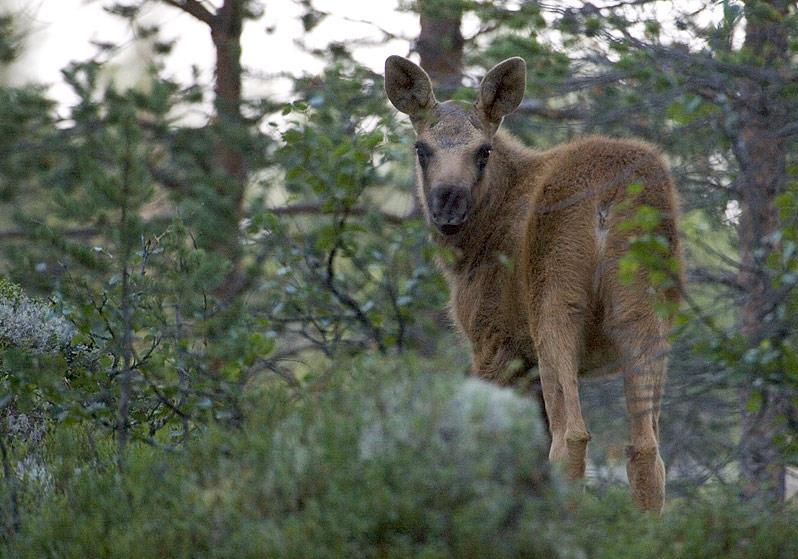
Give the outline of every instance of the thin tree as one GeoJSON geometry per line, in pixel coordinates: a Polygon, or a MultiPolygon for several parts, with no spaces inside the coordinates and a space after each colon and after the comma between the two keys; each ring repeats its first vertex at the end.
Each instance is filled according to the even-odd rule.
{"type": "Polygon", "coordinates": [[[197,0],[160,0],[167,4],[180,9],[206,25],[209,29],[215,53],[214,95],[215,155],[216,162],[223,173],[214,186],[218,205],[216,209],[224,230],[218,231],[211,247],[215,253],[230,262],[231,269],[217,293],[222,300],[230,300],[240,292],[245,283],[241,263],[242,253],[238,229],[242,216],[244,195],[248,177],[245,154],[241,139],[245,126],[241,111],[242,95],[241,36],[249,2],[245,0],[225,0],[219,8],[213,11],[197,0]]]}
{"type": "MultiPolygon", "coordinates": [[[[768,257],[778,248],[777,233],[781,226],[776,198],[784,191],[787,181],[786,166],[787,134],[780,132],[787,124],[790,116],[783,92],[788,77],[795,72],[790,67],[788,27],[785,22],[793,2],[786,0],[750,0],[745,3],[746,26],[743,50],[751,60],[751,75],[740,79],[739,94],[734,101],[739,123],[732,145],[741,172],[739,233],[741,264],[738,280],[743,290],[747,294],[739,318],[739,326],[750,347],[756,347],[766,339],[776,336],[769,313],[772,308],[772,278],[768,271],[768,257]]],[[[789,403],[774,385],[764,383],[760,389],[755,385],[756,370],[741,391],[743,419],[740,446],[740,467],[745,483],[744,492],[749,498],[757,495],[778,500],[784,500],[785,461],[778,440],[783,434],[783,415],[789,403]],[[757,398],[758,405],[750,407],[751,398],[757,398]]]]}
{"type": "Polygon", "coordinates": [[[415,47],[420,57],[420,65],[429,75],[436,89],[446,97],[461,85],[463,70],[463,55],[464,39],[461,32],[462,6],[460,1],[420,0],[418,6],[420,21],[420,33],[415,47]]]}

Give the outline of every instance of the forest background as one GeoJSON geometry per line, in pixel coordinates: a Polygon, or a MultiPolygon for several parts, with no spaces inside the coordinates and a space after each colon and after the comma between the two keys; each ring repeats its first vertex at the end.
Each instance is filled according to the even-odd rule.
{"type": "MultiPolygon", "coordinates": [[[[798,10],[786,0],[556,2],[455,0],[379,3],[386,21],[365,21],[332,3],[295,1],[290,16],[275,17],[276,3],[239,0],[95,1],[126,32],[121,40],[96,39],[88,55],[65,65],[56,84],[31,83],[24,61],[37,48],[28,9],[9,2],[0,15],[0,346],[3,550],[10,556],[427,556],[795,557],[795,508],[786,499],[798,459],[798,294],[798,160],[798,10]],[[661,147],[681,193],[688,283],[675,329],[661,430],[671,499],[663,520],[638,515],[623,494],[626,428],[621,379],[590,380],[581,389],[592,438],[587,492],[572,492],[545,464],[545,440],[532,399],[466,380],[470,348],[452,329],[445,310],[448,290],[433,260],[447,257],[432,245],[414,193],[412,130],[384,99],[381,60],[390,53],[412,56],[431,76],[439,98],[470,99],[485,70],[508,56],[523,56],[528,66],[527,97],[503,125],[532,147],[543,149],[588,133],[641,137],[661,147]],[[266,36],[266,52],[249,52],[266,36]]],[[[667,283],[660,238],[649,233],[661,216],[642,210],[632,224],[640,230],[621,266],[624,275],[646,269],[653,282],[667,283]]]]}

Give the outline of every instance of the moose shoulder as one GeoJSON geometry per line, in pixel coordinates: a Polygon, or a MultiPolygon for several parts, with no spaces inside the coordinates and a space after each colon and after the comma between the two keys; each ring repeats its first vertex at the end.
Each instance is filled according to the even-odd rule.
{"type": "Polygon", "coordinates": [[[633,231],[629,230],[630,219],[645,205],[658,217],[647,232],[666,242],[662,257],[680,266],[676,193],[666,165],[652,147],[640,141],[589,137],[545,151],[529,150],[507,133],[498,131],[502,118],[516,109],[524,96],[526,67],[522,58],[509,58],[489,71],[480,85],[475,105],[453,101],[437,102],[427,73],[407,59],[393,55],[386,60],[385,79],[386,94],[397,109],[409,115],[416,133],[417,171],[420,198],[436,242],[451,248],[456,259],[443,267],[451,290],[451,308],[456,322],[472,344],[474,373],[501,383],[513,382],[518,374],[511,371],[513,363],[539,363],[542,388],[552,441],[549,459],[562,463],[572,479],[584,476],[588,432],[581,411],[577,381],[579,373],[623,372],[631,435],[627,470],[634,498],[642,508],[660,510],[664,501],[665,470],[658,449],[658,424],[671,320],[654,310],[657,302],[679,303],[679,276],[665,290],[653,290],[644,269],[630,283],[618,280],[619,260],[628,250],[633,231]]]}

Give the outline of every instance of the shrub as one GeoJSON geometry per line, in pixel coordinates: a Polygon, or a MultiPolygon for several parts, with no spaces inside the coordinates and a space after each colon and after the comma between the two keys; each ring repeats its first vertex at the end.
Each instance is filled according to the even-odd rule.
{"type": "Polygon", "coordinates": [[[76,332],[74,326],[62,317],[57,315],[49,305],[33,300],[26,296],[18,286],[0,277],[0,344],[8,344],[27,349],[35,353],[47,353],[55,351],[67,345],[76,332]]]}
{"type": "MultiPolygon", "coordinates": [[[[54,474],[53,486],[60,489],[23,519],[23,530],[13,543],[13,557],[132,557],[450,557],[554,557],[557,487],[547,467],[545,438],[534,403],[511,392],[474,380],[464,380],[451,376],[408,373],[402,366],[381,364],[382,372],[354,364],[354,374],[334,374],[324,380],[325,389],[309,392],[298,400],[273,394],[267,406],[239,433],[212,429],[194,441],[184,454],[168,456],[134,445],[125,474],[117,480],[113,469],[83,468],[54,474]]],[[[68,432],[51,449],[50,461],[96,462],[84,437],[68,432]],[[76,448],[85,448],[86,457],[76,455],[76,448]]]]}
{"type": "Polygon", "coordinates": [[[798,557],[798,509],[772,507],[766,511],[740,501],[733,487],[721,489],[716,488],[669,503],[663,517],[642,514],[635,509],[624,488],[616,488],[596,498],[585,498],[571,521],[571,531],[576,537],[586,559],[788,559],[798,557]]]}
{"type": "Polygon", "coordinates": [[[239,431],[219,424],[194,438],[182,453],[170,453],[138,443],[130,446],[125,472],[116,471],[112,439],[94,440],[91,430],[75,426],[57,428],[43,454],[47,489],[30,476],[19,478],[23,494],[22,529],[0,549],[0,556],[25,558],[142,557],[324,557],[501,557],[615,559],[785,559],[798,556],[796,510],[759,511],[740,503],[736,496],[707,491],[697,497],[671,502],[663,518],[636,511],[624,488],[601,494],[568,493],[547,466],[545,439],[534,403],[508,390],[446,374],[421,374],[411,363],[377,359],[337,365],[339,369],[317,378],[301,393],[270,389],[239,431]]]}

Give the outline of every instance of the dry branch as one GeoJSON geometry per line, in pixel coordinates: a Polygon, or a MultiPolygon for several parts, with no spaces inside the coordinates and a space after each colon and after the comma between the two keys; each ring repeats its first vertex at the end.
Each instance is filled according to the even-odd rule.
{"type": "Polygon", "coordinates": [[[197,0],[161,0],[165,3],[179,9],[212,27],[216,24],[217,19],[215,14],[210,11],[197,0]]]}

